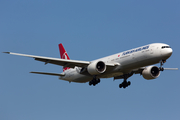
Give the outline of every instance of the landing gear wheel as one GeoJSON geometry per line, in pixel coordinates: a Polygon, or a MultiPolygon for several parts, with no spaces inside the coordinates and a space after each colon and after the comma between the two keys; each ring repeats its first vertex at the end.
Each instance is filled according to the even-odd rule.
{"type": "Polygon", "coordinates": [[[91,86],[92,85],[92,81],[89,81],[89,85],[91,86]]]}
{"type": "Polygon", "coordinates": [[[91,85],[95,86],[96,84],[100,83],[100,79],[94,79],[90,81],[89,82],[90,87],[91,85]]]}
{"type": "Polygon", "coordinates": [[[123,81],[120,85],[119,83],[119,88],[122,88],[123,86],[124,89],[132,84],[131,83],[130,81],[126,82],[128,81],[123,81]]]}
{"type": "Polygon", "coordinates": [[[121,84],[119,84],[119,88],[122,88],[124,86],[121,84]]]}
{"type": "Polygon", "coordinates": [[[131,84],[131,82],[130,81],[127,82],[128,84],[129,87],[131,84]]]}
{"type": "Polygon", "coordinates": [[[160,72],[161,71],[164,71],[164,68],[163,67],[159,67],[160,72]]]}
{"type": "Polygon", "coordinates": [[[100,83],[100,79],[97,79],[97,84],[100,83]]]}

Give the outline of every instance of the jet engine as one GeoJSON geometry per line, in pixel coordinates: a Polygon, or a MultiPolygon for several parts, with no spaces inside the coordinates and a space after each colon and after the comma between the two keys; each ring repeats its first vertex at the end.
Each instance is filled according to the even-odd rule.
{"type": "Polygon", "coordinates": [[[93,75],[97,75],[105,72],[106,70],[106,66],[104,62],[102,61],[95,61],[97,62],[92,62],[92,63],[88,65],[87,69],[89,73],[89,74],[93,75]]]}
{"type": "Polygon", "coordinates": [[[150,67],[146,67],[142,72],[143,77],[148,80],[154,79],[158,77],[159,77],[160,73],[160,71],[158,67],[156,66],[148,66],[150,67]]]}

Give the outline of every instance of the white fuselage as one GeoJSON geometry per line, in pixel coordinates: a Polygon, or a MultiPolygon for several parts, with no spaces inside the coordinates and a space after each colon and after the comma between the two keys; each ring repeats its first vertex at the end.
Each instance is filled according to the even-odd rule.
{"type": "MultiPolygon", "coordinates": [[[[171,56],[172,52],[172,50],[169,46],[169,45],[161,43],[153,43],[155,44],[151,44],[136,48],[122,52],[109,56],[92,61],[93,62],[98,61],[102,61],[106,64],[111,63],[115,64],[119,63],[118,64],[116,67],[112,67],[112,69],[109,69],[103,73],[96,76],[96,77],[101,78],[107,78],[119,76],[130,72],[135,69],[151,65],[158,63],[162,60],[166,60],[167,59],[171,56]]],[[[82,68],[77,67],[73,68],[72,70],[72,68],[65,71],[64,70],[65,76],[58,78],[64,80],[71,82],[81,82],[79,83],[91,81],[93,78],[93,76],[92,75],[88,75],[80,74],[80,69],[82,68]]]]}

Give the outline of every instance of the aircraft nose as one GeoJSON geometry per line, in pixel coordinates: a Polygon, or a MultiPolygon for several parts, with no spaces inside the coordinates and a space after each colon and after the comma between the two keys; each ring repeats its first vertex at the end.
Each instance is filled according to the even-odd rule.
{"type": "Polygon", "coordinates": [[[168,58],[169,57],[171,56],[173,52],[172,48],[168,48],[168,50],[167,48],[165,54],[168,58]]]}

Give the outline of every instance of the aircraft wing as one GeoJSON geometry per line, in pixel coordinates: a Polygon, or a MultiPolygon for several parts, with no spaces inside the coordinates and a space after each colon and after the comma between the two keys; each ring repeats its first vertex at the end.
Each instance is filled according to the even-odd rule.
{"type": "MultiPolygon", "coordinates": [[[[74,68],[75,66],[82,67],[86,67],[92,62],[87,61],[71,60],[62,59],[58,58],[53,58],[49,57],[39,56],[24,54],[9,52],[2,52],[5,53],[15,55],[29,57],[33,58],[38,61],[45,62],[45,64],[49,63],[62,66],[67,67],[74,68]]],[[[107,66],[112,67],[116,65],[117,64],[107,64],[107,66]]]]}
{"type": "Polygon", "coordinates": [[[39,56],[24,54],[9,52],[3,52],[5,53],[15,55],[29,57],[33,58],[38,61],[45,62],[45,64],[49,63],[62,66],[73,68],[76,66],[80,67],[84,67],[90,64],[90,62],[86,61],[71,60],[62,59],[58,58],[53,58],[49,57],[39,56]]]}

